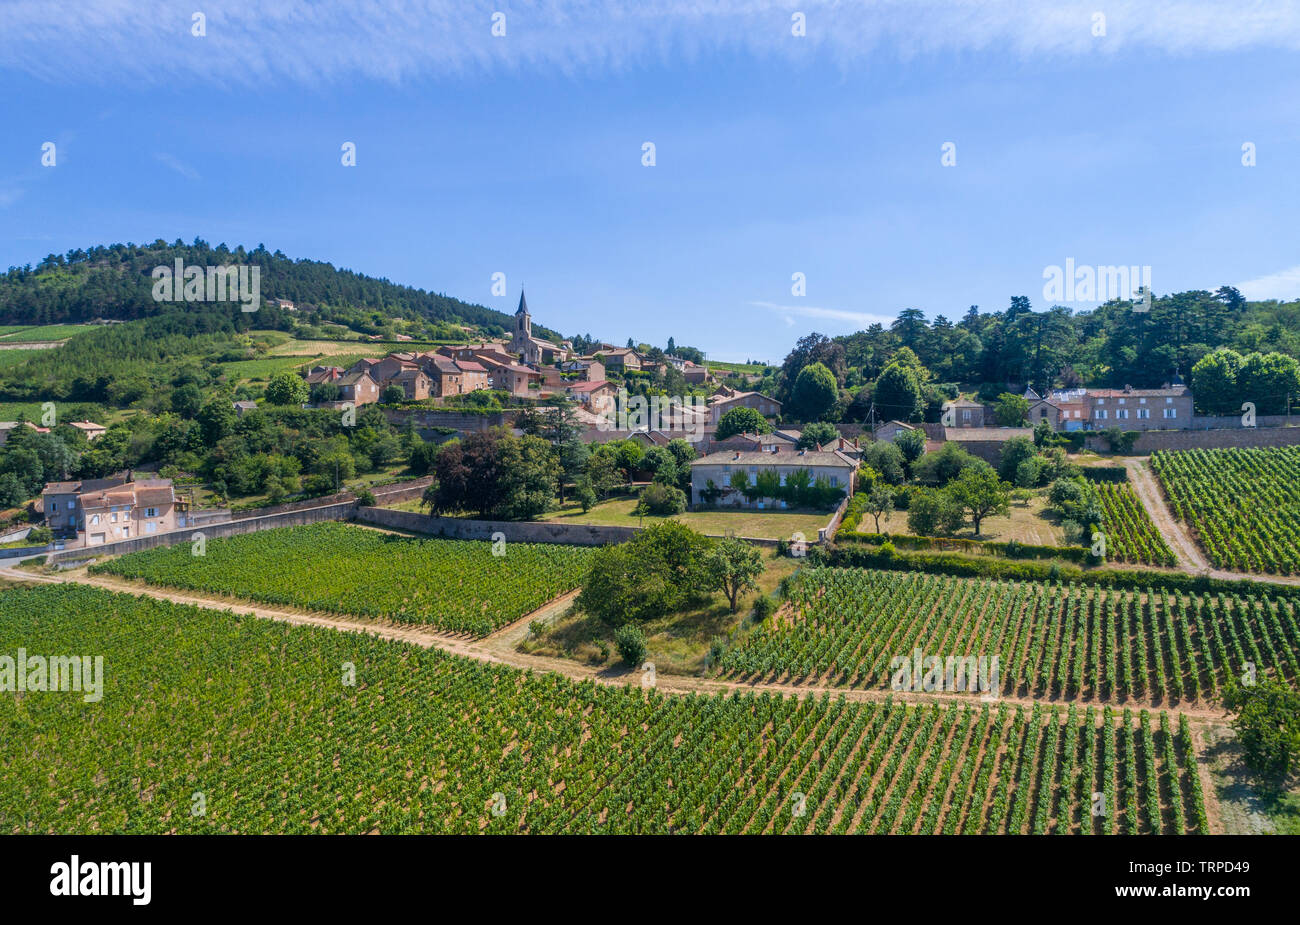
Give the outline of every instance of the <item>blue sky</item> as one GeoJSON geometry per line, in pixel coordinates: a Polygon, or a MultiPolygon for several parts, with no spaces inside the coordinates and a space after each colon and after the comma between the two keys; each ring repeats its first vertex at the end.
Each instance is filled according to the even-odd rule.
{"type": "Polygon", "coordinates": [[[208,5],[205,37],[191,36],[193,2],[83,3],[55,15],[48,4],[19,0],[0,7],[0,118],[0,264],[19,265],[90,244],[182,238],[270,247],[512,311],[522,283],[537,321],[568,334],[698,345],[715,359],[780,359],[805,332],[846,333],[911,307],[957,319],[971,303],[997,310],[1022,293],[1043,309],[1043,268],[1064,263],[1150,265],[1157,293],[1238,284],[1249,297],[1300,298],[1300,171],[1300,9],[1290,2],[1245,4],[1232,16],[1211,2],[1034,2],[720,3],[404,3],[400,15],[348,0],[316,7],[274,1],[208,5]],[[791,10],[806,12],[807,36],[791,36],[791,10]],[[339,164],[343,141],[357,144],[357,167],[339,164]],[[508,296],[490,295],[491,274],[506,272],[508,296]],[[506,12],[506,37],[490,35],[493,10],[506,12]],[[44,141],[57,143],[57,166],[39,164],[44,141]],[[641,166],[643,142],[656,144],[656,166],[641,166]],[[791,295],[792,273],[806,274],[806,296],[791,295]],[[956,166],[941,166],[943,143],[956,144],[956,166]],[[1095,10],[1106,12],[1106,36],[1092,35],[1095,10]],[[1244,142],[1256,145],[1256,167],[1242,167],[1244,142]]]}

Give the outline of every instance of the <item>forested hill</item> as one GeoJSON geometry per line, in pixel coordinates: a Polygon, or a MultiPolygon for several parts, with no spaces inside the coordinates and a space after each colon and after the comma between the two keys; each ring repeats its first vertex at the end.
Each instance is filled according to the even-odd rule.
{"type": "Polygon", "coordinates": [[[192,244],[157,242],[148,245],[116,244],[49,256],[37,266],[13,267],[0,279],[0,324],[47,324],[80,322],[100,318],[131,320],[163,313],[175,307],[152,299],[154,267],[172,266],[179,257],[187,266],[239,264],[259,267],[263,299],[288,299],[298,306],[324,309],[327,315],[361,309],[414,320],[463,323],[485,329],[510,330],[512,317],[496,310],[307,259],[295,260],[261,245],[253,250],[213,246],[197,238],[192,244]]]}

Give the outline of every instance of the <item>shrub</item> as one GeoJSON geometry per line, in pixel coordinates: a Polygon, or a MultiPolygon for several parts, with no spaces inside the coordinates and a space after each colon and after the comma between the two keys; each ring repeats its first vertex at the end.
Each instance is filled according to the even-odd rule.
{"type": "Polygon", "coordinates": [[[754,601],[753,612],[753,619],[755,623],[761,622],[769,617],[776,609],[776,601],[768,595],[761,595],[754,601]]]}
{"type": "Polygon", "coordinates": [[[374,495],[369,488],[364,488],[356,493],[359,505],[372,507],[376,505],[376,500],[374,495]]]}
{"type": "Polygon", "coordinates": [[[625,624],[616,630],[614,639],[616,647],[625,664],[631,667],[636,667],[644,662],[647,652],[646,638],[640,627],[633,624],[625,624]]]}
{"type": "Polygon", "coordinates": [[[673,486],[656,483],[649,485],[642,491],[637,509],[638,513],[660,516],[670,516],[682,513],[686,508],[686,498],[684,492],[673,486]]]}

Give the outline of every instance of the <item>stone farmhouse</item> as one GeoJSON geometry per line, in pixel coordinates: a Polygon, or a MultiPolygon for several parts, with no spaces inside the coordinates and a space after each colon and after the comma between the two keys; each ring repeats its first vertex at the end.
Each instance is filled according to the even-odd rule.
{"type": "Polygon", "coordinates": [[[77,544],[89,547],[131,538],[169,532],[187,527],[188,503],[176,497],[171,479],[141,479],[109,478],[103,479],[47,483],[42,494],[42,507],[47,525],[56,536],[76,540],[77,544]]]}
{"type": "Polygon", "coordinates": [[[774,471],[784,486],[789,475],[797,470],[807,469],[813,480],[824,477],[832,487],[843,489],[850,496],[854,487],[854,474],[858,467],[858,460],[839,450],[797,450],[776,444],[758,451],[723,450],[711,453],[691,462],[691,503],[699,505],[710,487],[720,492],[718,505],[759,508],[770,505],[779,508],[788,507],[787,502],[761,498],[750,503],[743,493],[732,486],[732,478],[737,471],[746,473],[748,483],[753,484],[761,471],[774,471]]]}

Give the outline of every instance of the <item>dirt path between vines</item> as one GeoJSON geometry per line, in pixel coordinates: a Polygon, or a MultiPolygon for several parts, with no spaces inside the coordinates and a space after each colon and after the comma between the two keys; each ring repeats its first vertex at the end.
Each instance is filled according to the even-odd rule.
{"type": "Polygon", "coordinates": [[[1178,559],[1178,568],[1187,574],[1204,575],[1217,579],[1250,581],[1263,584],[1277,584],[1300,585],[1300,577],[1256,574],[1230,571],[1213,568],[1187,526],[1175,518],[1162,488],[1149,466],[1149,457],[1123,459],[1123,463],[1129,473],[1130,484],[1158,530],[1178,559]]]}

